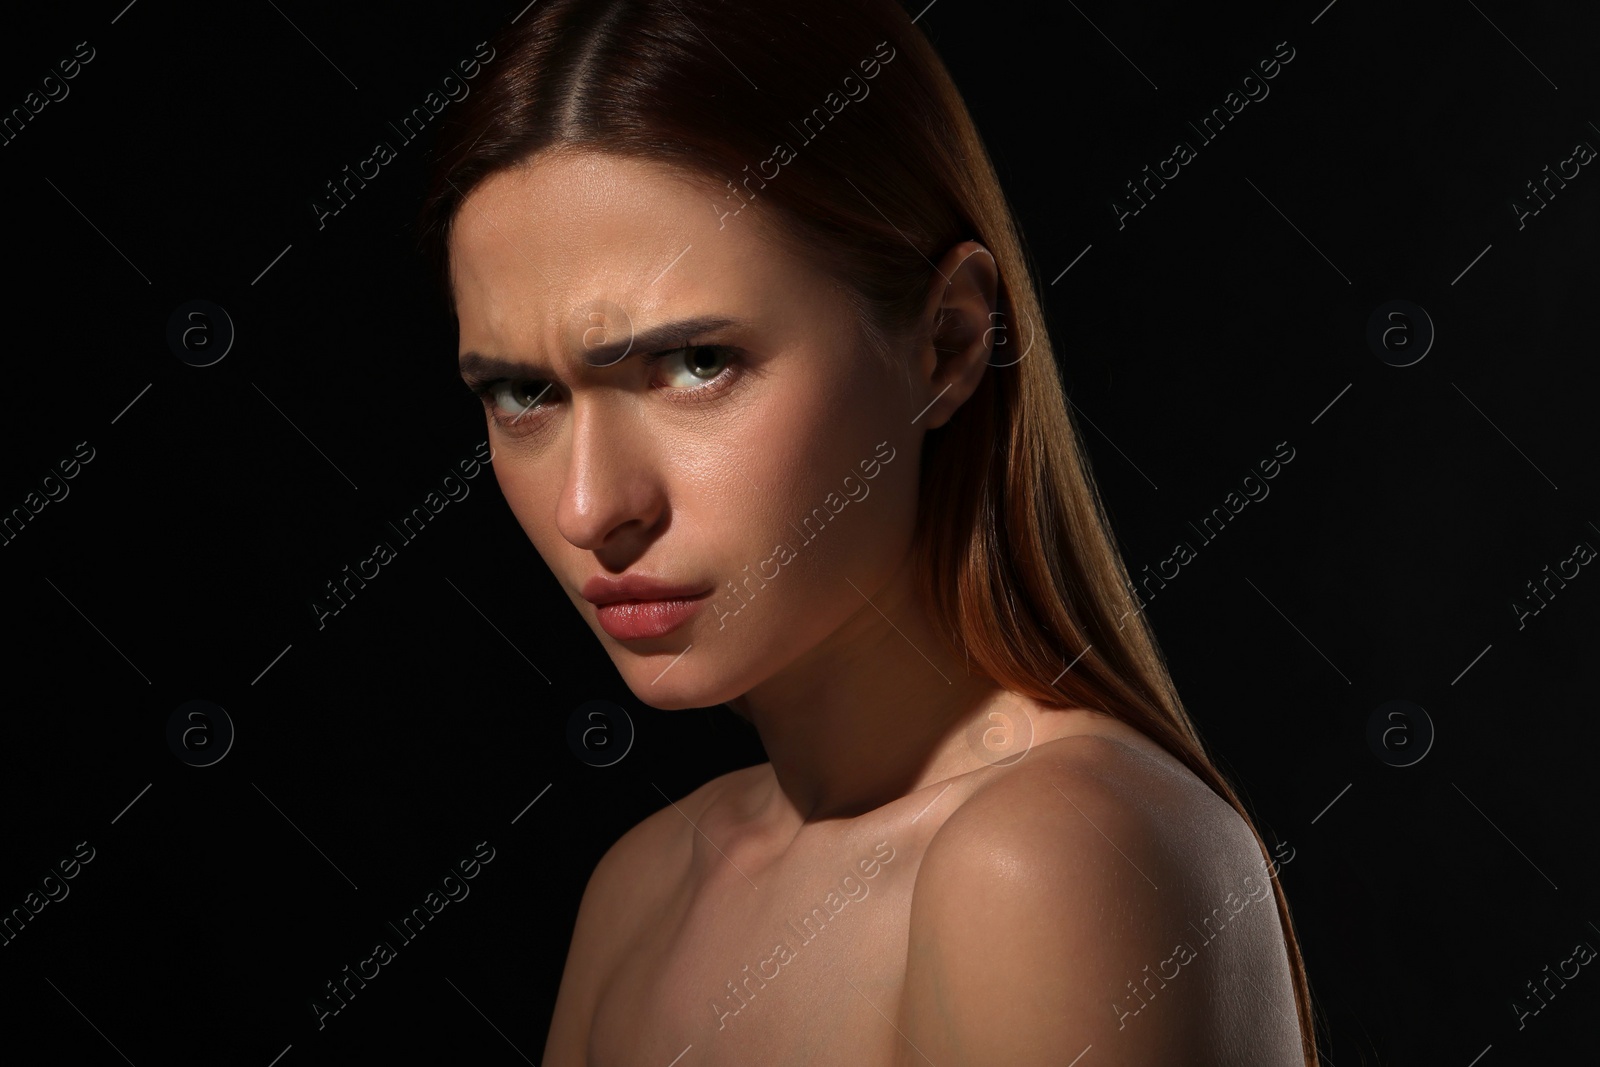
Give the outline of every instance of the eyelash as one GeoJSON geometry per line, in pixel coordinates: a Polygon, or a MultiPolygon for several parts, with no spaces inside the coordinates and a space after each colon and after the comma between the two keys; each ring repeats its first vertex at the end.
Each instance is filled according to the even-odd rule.
{"type": "MultiPolygon", "coordinates": [[[[742,353],[739,349],[724,345],[697,344],[687,341],[673,348],[639,357],[645,365],[652,366],[662,360],[699,349],[709,349],[728,358],[728,364],[716,377],[706,380],[704,385],[684,387],[663,387],[672,402],[695,403],[706,401],[731,385],[737,358],[742,353]],[[692,394],[687,396],[673,396],[684,393],[692,394]]],[[[533,397],[537,401],[554,386],[541,379],[521,379],[501,377],[470,385],[470,393],[480,400],[491,418],[506,434],[530,433],[544,418],[539,412],[551,405],[547,402],[537,404],[520,416],[501,416],[493,394],[499,387],[508,383],[523,385],[544,383],[545,388],[533,397]],[[513,424],[528,428],[514,430],[513,424]]]]}

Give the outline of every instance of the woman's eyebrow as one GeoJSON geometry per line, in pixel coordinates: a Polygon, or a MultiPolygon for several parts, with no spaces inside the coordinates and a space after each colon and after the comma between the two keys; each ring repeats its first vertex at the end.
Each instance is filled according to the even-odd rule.
{"type": "MultiPolygon", "coordinates": [[[[745,325],[743,320],[726,316],[698,316],[656,325],[633,332],[632,336],[595,345],[585,345],[582,360],[588,366],[598,368],[609,366],[636,352],[649,353],[677,346],[700,335],[733,326],[745,325]]],[[[459,359],[459,374],[468,381],[503,377],[550,377],[550,370],[546,365],[533,361],[519,361],[467,351],[459,359]]]]}

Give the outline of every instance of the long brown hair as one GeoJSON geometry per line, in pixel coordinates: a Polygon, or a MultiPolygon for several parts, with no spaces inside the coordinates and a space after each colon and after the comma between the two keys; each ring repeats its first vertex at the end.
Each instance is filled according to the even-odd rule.
{"type": "MultiPolygon", "coordinates": [[[[1163,745],[1241,814],[1267,859],[1266,847],[1242,801],[1210,758],[1174,687],[1146,616],[1129,602],[1131,585],[1072,421],[1026,253],[990,159],[959,92],[933,47],[894,0],[809,0],[799,4],[721,0],[545,0],[499,32],[486,76],[442,133],[443,141],[419,222],[420,242],[453,309],[448,246],[450,227],[467,194],[484,178],[554,146],[612,152],[674,166],[718,191],[710,207],[726,226],[750,223],[744,209],[770,224],[766,231],[841,281],[858,308],[870,346],[881,356],[917,329],[938,257],[960,240],[977,240],[993,253],[1000,277],[994,356],[974,395],[924,444],[916,547],[925,603],[949,647],[1001,686],[1054,707],[1090,707],[1114,715],[1163,745]]],[[[1308,1066],[1318,1064],[1309,985],[1283,890],[1273,877],[1308,1066]]]]}

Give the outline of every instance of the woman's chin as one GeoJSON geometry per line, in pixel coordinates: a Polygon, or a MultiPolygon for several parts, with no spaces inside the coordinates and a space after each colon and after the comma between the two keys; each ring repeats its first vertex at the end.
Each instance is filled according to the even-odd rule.
{"type": "Polygon", "coordinates": [[[714,706],[730,698],[722,679],[694,678],[686,673],[678,678],[672,677],[683,664],[673,664],[670,658],[657,665],[652,661],[635,660],[631,663],[617,662],[616,667],[636,699],[647,706],[661,710],[679,710],[714,706]]]}
{"type": "Polygon", "coordinates": [[[647,683],[643,686],[629,686],[634,696],[642,703],[657,710],[670,711],[714,706],[721,702],[711,697],[689,690],[678,692],[663,692],[647,683]]]}

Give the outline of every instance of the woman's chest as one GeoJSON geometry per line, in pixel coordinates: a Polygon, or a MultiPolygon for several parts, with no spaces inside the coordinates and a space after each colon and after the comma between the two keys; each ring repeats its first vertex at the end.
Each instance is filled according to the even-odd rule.
{"type": "Polygon", "coordinates": [[[588,1067],[654,1064],[677,1067],[822,1063],[879,1067],[893,1061],[899,1039],[893,1026],[903,985],[912,888],[922,848],[883,840],[806,851],[747,878],[730,860],[682,898],[642,925],[602,987],[591,1023],[588,1067]]]}

